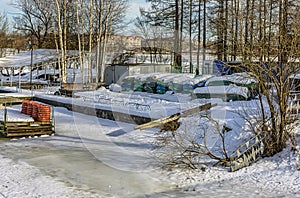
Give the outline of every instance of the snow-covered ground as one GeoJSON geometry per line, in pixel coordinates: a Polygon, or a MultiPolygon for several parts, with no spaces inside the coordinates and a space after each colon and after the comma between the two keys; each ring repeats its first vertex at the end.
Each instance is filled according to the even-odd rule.
{"type": "MultiPolygon", "coordinates": [[[[248,167],[239,170],[235,172],[229,172],[228,168],[220,166],[214,167],[206,166],[201,170],[187,170],[179,169],[165,170],[161,169],[154,156],[153,142],[155,142],[157,128],[146,130],[133,130],[136,125],[102,119],[69,111],[61,107],[55,107],[56,135],[47,137],[12,139],[13,140],[2,139],[0,145],[0,163],[1,167],[0,174],[0,196],[7,197],[217,197],[300,197],[300,155],[291,150],[290,146],[280,153],[272,157],[262,159],[248,167]]],[[[149,106],[157,104],[162,111],[169,108],[177,108],[181,110],[209,102],[219,104],[210,111],[213,118],[222,122],[233,130],[227,133],[229,138],[226,143],[230,150],[234,150],[239,143],[244,142],[250,135],[245,124],[242,119],[238,117],[238,112],[248,108],[248,114],[255,113],[255,100],[247,101],[224,102],[220,100],[193,100],[187,95],[159,95],[159,96],[147,93],[114,93],[107,90],[99,90],[95,93],[79,93],[79,98],[70,100],[59,96],[44,96],[52,99],[68,101],[83,105],[107,105],[114,109],[122,109],[113,101],[106,104],[101,100],[107,96],[115,100],[121,100],[125,103],[131,102],[140,103],[146,102],[149,106]]],[[[196,116],[181,119],[181,128],[197,130],[193,123],[197,122],[196,116]]],[[[300,132],[298,124],[295,128],[298,145],[300,142],[300,132]]],[[[135,110],[135,113],[145,113],[145,111],[135,110]]],[[[35,92],[36,96],[44,93],[35,92]]]]}

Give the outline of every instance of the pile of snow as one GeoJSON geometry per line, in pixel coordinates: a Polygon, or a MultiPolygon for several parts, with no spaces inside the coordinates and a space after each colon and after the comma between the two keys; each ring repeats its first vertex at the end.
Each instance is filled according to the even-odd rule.
{"type": "Polygon", "coordinates": [[[122,87],[120,85],[116,84],[112,84],[110,85],[109,86],[109,90],[113,92],[121,92],[122,91],[122,87]]]}
{"type": "MultiPolygon", "coordinates": [[[[7,114],[6,121],[11,122],[34,122],[34,119],[28,115],[22,114],[19,110],[12,108],[7,107],[7,114]]],[[[0,120],[3,121],[4,121],[4,114],[5,110],[3,107],[0,111],[0,120]]]]}
{"type": "Polygon", "coordinates": [[[256,83],[256,80],[250,77],[249,74],[245,73],[235,73],[231,75],[218,76],[214,76],[210,78],[206,81],[206,85],[204,86],[210,86],[211,83],[214,82],[234,83],[242,85],[247,85],[252,83],[256,83]]]}
{"type": "Polygon", "coordinates": [[[219,97],[226,98],[230,98],[234,96],[232,95],[235,95],[244,99],[245,100],[247,100],[249,97],[249,91],[247,87],[235,86],[237,85],[232,84],[228,86],[209,86],[196,88],[193,93],[200,96],[198,97],[201,97],[201,95],[205,95],[209,98],[219,97]]]}

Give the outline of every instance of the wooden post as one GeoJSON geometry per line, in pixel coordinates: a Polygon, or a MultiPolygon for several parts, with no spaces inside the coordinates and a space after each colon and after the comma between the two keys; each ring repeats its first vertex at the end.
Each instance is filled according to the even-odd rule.
{"type": "Polygon", "coordinates": [[[55,123],[54,112],[54,108],[55,107],[51,106],[52,112],[52,121],[53,131],[55,131],[55,123]]]}
{"type": "Polygon", "coordinates": [[[5,104],[4,115],[4,128],[6,126],[7,116],[7,109],[5,104]]]}

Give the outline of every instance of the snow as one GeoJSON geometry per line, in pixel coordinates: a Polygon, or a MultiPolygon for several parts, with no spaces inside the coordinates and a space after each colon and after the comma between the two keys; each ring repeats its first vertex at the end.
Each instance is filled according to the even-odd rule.
{"type": "MultiPolygon", "coordinates": [[[[7,110],[7,116],[6,121],[11,122],[33,122],[34,120],[33,118],[28,115],[23,114],[18,110],[11,108],[8,107],[7,110]]],[[[4,121],[4,113],[5,109],[3,107],[0,111],[0,120],[3,121],[4,121]]]]}
{"type": "Polygon", "coordinates": [[[195,89],[194,92],[196,94],[212,94],[210,95],[219,94],[225,94],[223,95],[231,94],[240,95],[244,97],[246,100],[248,97],[248,88],[244,87],[237,86],[233,84],[232,84],[228,86],[214,86],[200,87],[195,89]]]}
{"type": "MultiPolygon", "coordinates": [[[[0,190],[2,197],[217,197],[299,197],[300,189],[300,153],[292,151],[289,145],[283,151],[272,157],[259,159],[256,163],[235,172],[230,172],[226,167],[205,165],[199,170],[185,170],[178,168],[167,170],[162,169],[154,156],[156,150],[152,147],[159,129],[155,128],[146,130],[134,130],[135,125],[107,120],[69,111],[62,107],[55,107],[55,122],[56,134],[53,136],[33,138],[6,140],[0,140],[0,182],[1,180],[0,190]]],[[[192,99],[189,94],[155,94],[135,92],[113,92],[103,88],[96,91],[80,92],[75,95],[79,98],[68,98],[59,96],[49,95],[44,92],[35,90],[33,95],[67,103],[131,113],[137,115],[159,118],[210,102],[218,104],[210,112],[214,119],[232,129],[227,134],[226,145],[229,151],[233,151],[242,143],[248,140],[251,136],[248,125],[240,116],[246,108],[248,115],[255,117],[257,113],[257,100],[227,102],[217,99],[192,99]],[[147,105],[151,108],[141,109],[134,109],[130,104],[147,105]]],[[[198,132],[201,123],[196,115],[180,119],[182,124],[178,130],[194,134],[198,132]]],[[[298,125],[294,128],[298,144],[300,143],[300,131],[298,125]]],[[[210,146],[214,144],[220,140],[211,138],[210,146]]],[[[21,93],[28,93],[23,89],[21,93]]]]}
{"type": "Polygon", "coordinates": [[[245,84],[255,83],[256,81],[247,74],[245,73],[234,73],[236,74],[221,76],[214,76],[210,78],[206,81],[206,86],[210,83],[214,81],[229,81],[235,83],[245,84]]]}
{"type": "Polygon", "coordinates": [[[195,77],[195,75],[194,74],[186,73],[181,73],[175,74],[177,73],[172,74],[168,73],[153,73],[149,74],[141,74],[130,76],[125,77],[125,79],[133,78],[137,79],[141,81],[146,81],[150,79],[159,81],[165,83],[170,83],[187,84],[192,85],[196,84],[201,81],[205,80],[211,77],[211,75],[206,75],[195,77]]]}
{"type": "Polygon", "coordinates": [[[91,197],[92,193],[81,191],[73,187],[67,187],[63,182],[53,178],[49,176],[44,175],[39,169],[24,162],[17,162],[4,156],[0,156],[0,167],[1,165],[0,174],[1,175],[0,180],[1,185],[0,188],[0,196],[5,197],[20,197],[24,198],[39,197],[83,197],[81,196],[91,197]]]}
{"type": "MultiPolygon", "coordinates": [[[[17,54],[1,58],[0,57],[0,61],[1,67],[12,67],[16,68],[20,67],[27,66],[31,65],[31,60],[32,62],[32,64],[36,64],[49,61],[55,59],[57,56],[57,51],[54,49],[35,49],[31,51],[21,52],[17,54]],[[31,52],[32,54],[32,60],[31,57],[31,52]]],[[[75,51],[68,51],[69,53],[75,55],[79,53],[75,51]]]]}
{"type": "Polygon", "coordinates": [[[17,93],[0,93],[0,98],[13,97],[11,98],[15,97],[26,98],[30,97],[30,95],[17,93]]]}

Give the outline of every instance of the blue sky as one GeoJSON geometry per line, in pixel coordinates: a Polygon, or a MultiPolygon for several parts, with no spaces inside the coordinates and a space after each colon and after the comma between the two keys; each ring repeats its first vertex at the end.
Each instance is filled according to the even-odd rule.
{"type": "Polygon", "coordinates": [[[9,4],[12,3],[12,0],[1,0],[0,5],[0,10],[1,14],[5,13],[8,17],[12,17],[13,14],[19,10],[15,9],[12,5],[9,4]]]}
{"type": "MultiPolygon", "coordinates": [[[[143,7],[147,6],[147,3],[145,3],[145,0],[129,0],[130,7],[129,7],[127,15],[128,18],[131,19],[135,18],[139,13],[139,7],[143,7]]],[[[0,0],[0,12],[1,14],[5,13],[9,18],[11,18],[13,14],[17,12],[19,10],[15,9],[12,5],[8,5],[14,0],[0,0]]]]}

